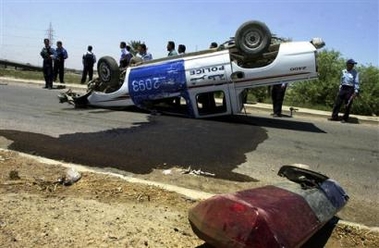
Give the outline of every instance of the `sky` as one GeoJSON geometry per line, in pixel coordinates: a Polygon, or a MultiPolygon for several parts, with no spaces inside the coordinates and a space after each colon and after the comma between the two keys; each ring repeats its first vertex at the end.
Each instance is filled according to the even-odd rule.
{"type": "Polygon", "coordinates": [[[308,41],[315,37],[322,37],[326,43],[325,49],[339,51],[344,59],[352,58],[362,65],[379,67],[379,13],[378,0],[236,0],[72,0],[0,0],[0,59],[42,66],[42,59],[39,54],[43,46],[43,40],[47,35],[50,23],[53,31],[53,48],[58,40],[63,42],[63,46],[68,52],[69,57],[66,61],[65,68],[82,69],[81,58],[86,51],[88,45],[92,45],[97,59],[103,56],[111,56],[118,60],[120,56],[119,45],[121,41],[127,42],[134,40],[144,42],[155,59],[167,56],[166,45],[169,40],[175,41],[176,45],[185,44],[188,52],[198,51],[208,48],[211,42],[223,43],[233,36],[240,25],[246,21],[257,20],[264,22],[275,35],[297,41],[308,41]]]}

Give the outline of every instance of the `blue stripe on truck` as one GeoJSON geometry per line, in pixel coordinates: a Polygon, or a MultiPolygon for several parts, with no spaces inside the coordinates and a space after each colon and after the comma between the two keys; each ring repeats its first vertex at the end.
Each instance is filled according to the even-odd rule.
{"type": "Polygon", "coordinates": [[[129,93],[134,104],[139,107],[143,107],[144,103],[154,100],[182,95],[182,96],[186,95],[187,86],[186,85],[186,77],[185,73],[184,60],[176,60],[160,64],[143,66],[134,68],[130,71],[128,81],[129,93]]]}

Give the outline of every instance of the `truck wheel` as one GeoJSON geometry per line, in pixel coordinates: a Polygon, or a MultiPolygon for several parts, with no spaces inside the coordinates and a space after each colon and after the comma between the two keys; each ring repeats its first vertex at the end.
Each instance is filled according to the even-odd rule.
{"type": "Polygon", "coordinates": [[[251,57],[256,57],[260,55],[267,49],[271,42],[271,33],[268,27],[264,23],[257,21],[249,21],[244,23],[240,26],[236,32],[235,37],[235,42],[236,46],[241,53],[246,56],[251,57]]]}
{"type": "Polygon", "coordinates": [[[112,87],[118,86],[120,79],[120,70],[117,63],[113,58],[109,56],[106,56],[99,59],[97,67],[99,77],[101,81],[108,85],[112,87]]]}

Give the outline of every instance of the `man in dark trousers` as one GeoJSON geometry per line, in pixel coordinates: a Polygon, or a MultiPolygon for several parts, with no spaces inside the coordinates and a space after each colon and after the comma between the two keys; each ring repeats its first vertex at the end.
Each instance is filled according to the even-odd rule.
{"type": "Polygon", "coordinates": [[[54,81],[57,81],[58,73],[59,75],[59,79],[60,83],[64,83],[64,62],[68,57],[67,49],[63,48],[61,40],[56,43],[57,44],[56,53],[56,57],[54,61],[54,81]]]}
{"type": "Polygon", "coordinates": [[[354,69],[354,65],[358,63],[352,59],[348,59],[346,63],[346,69],[343,68],[340,81],[339,91],[335,100],[335,101],[332,113],[332,117],[327,120],[338,121],[338,114],[341,107],[344,102],[345,104],[345,111],[341,121],[344,122],[348,122],[350,110],[352,105],[353,99],[358,95],[359,91],[359,73],[354,69]]]}
{"type": "Polygon", "coordinates": [[[280,83],[282,84],[277,84],[272,86],[271,97],[272,97],[273,109],[273,116],[276,117],[282,117],[282,106],[284,98],[287,85],[286,83],[280,83]]]}
{"type": "Polygon", "coordinates": [[[44,88],[51,89],[53,88],[53,60],[54,60],[56,56],[55,51],[50,45],[50,40],[46,38],[44,40],[44,46],[41,51],[40,54],[43,59],[43,73],[45,81],[45,85],[44,88]]]}
{"type": "Polygon", "coordinates": [[[96,62],[96,57],[94,53],[92,51],[92,46],[88,46],[87,51],[87,53],[83,55],[82,59],[83,67],[83,71],[82,75],[81,84],[84,84],[86,81],[87,75],[88,73],[89,81],[93,80],[92,79],[93,75],[93,67],[96,62]]]}

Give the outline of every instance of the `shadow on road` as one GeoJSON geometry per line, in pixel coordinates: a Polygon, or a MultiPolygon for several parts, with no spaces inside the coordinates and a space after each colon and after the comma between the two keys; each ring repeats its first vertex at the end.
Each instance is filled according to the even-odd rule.
{"type": "Polygon", "coordinates": [[[252,125],[242,125],[238,123],[201,120],[163,116],[150,116],[150,121],[146,123],[140,123],[138,127],[113,129],[94,133],[82,133],[66,134],[56,138],[45,135],[34,133],[9,130],[0,130],[0,135],[13,141],[9,148],[14,150],[59,160],[97,167],[110,167],[137,174],[148,174],[154,169],[165,169],[175,166],[185,168],[189,166],[193,169],[200,169],[207,172],[215,173],[217,178],[238,181],[256,181],[253,178],[233,172],[236,167],[247,160],[245,154],[255,150],[259,144],[268,138],[266,131],[262,128],[252,125]]]}
{"type": "Polygon", "coordinates": [[[62,135],[58,138],[35,133],[7,130],[0,130],[0,135],[14,142],[9,148],[17,151],[34,154],[48,158],[97,167],[110,167],[137,174],[147,174],[156,169],[165,169],[175,167],[198,169],[215,174],[217,178],[238,181],[254,181],[255,179],[233,172],[236,167],[246,161],[246,153],[254,151],[258,145],[269,137],[263,127],[279,128],[300,131],[324,133],[325,132],[310,123],[281,119],[266,118],[249,116],[231,116],[216,118],[209,120],[201,120],[160,115],[156,116],[151,115],[148,123],[135,123],[135,127],[129,128],[120,128],[92,133],[78,133],[62,135]]]}
{"type": "Polygon", "coordinates": [[[219,117],[212,119],[223,122],[236,123],[251,125],[262,127],[267,127],[271,128],[284,129],[299,131],[319,133],[327,133],[316,126],[312,123],[301,121],[297,121],[293,120],[290,116],[285,116],[281,118],[272,118],[274,117],[269,118],[252,116],[237,115],[231,116],[219,117]]]}

